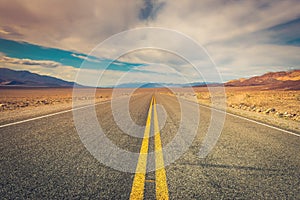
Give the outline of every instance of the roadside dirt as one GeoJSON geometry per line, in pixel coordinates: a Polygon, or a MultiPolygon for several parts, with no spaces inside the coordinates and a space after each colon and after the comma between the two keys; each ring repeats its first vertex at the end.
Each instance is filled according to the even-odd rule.
{"type": "MultiPolygon", "coordinates": [[[[252,119],[272,125],[278,127],[293,131],[300,132],[300,91],[269,90],[264,90],[263,87],[225,87],[226,95],[226,110],[231,113],[246,117],[252,119]]],[[[194,88],[195,94],[187,93],[183,90],[178,94],[188,99],[193,100],[197,99],[199,103],[204,105],[211,106],[211,93],[209,93],[208,89],[204,87],[200,87],[198,88],[194,88]]]]}
{"type": "MultiPolygon", "coordinates": [[[[0,88],[0,123],[3,124],[8,123],[14,121],[35,117],[60,111],[70,109],[72,108],[72,96],[73,88],[15,88],[11,89],[7,88],[0,88]]],[[[111,98],[112,89],[97,89],[95,95],[95,101],[98,102],[107,100],[111,98]]],[[[82,92],[81,100],[85,100],[86,95],[82,92]]]]}

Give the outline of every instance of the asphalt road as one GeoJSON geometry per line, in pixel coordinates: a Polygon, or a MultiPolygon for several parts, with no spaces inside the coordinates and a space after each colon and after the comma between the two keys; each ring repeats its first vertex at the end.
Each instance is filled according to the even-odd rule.
{"type": "MultiPolygon", "coordinates": [[[[197,134],[187,151],[174,162],[164,167],[166,173],[167,191],[170,199],[300,199],[300,137],[293,135],[232,116],[227,115],[222,134],[212,152],[204,159],[199,158],[198,154],[201,143],[210,123],[211,115],[210,109],[200,106],[200,119],[197,134]]],[[[0,147],[1,151],[0,163],[0,199],[129,199],[132,189],[135,173],[123,172],[111,168],[103,164],[93,157],[82,143],[74,125],[72,111],[57,115],[0,128],[0,147]]],[[[165,147],[172,142],[177,133],[181,118],[180,106],[175,97],[163,95],[156,93],[155,97],[157,102],[158,124],[163,127],[160,131],[162,146],[165,147]]],[[[113,143],[122,149],[139,154],[143,138],[135,137],[125,134],[115,122],[111,108],[111,102],[96,105],[98,120],[106,135],[113,143]]],[[[152,92],[132,97],[129,104],[130,116],[135,123],[141,126],[145,126],[152,92]]],[[[144,199],[155,199],[155,170],[146,174],[144,190],[144,199]]],[[[170,149],[175,152],[186,144],[186,137],[177,138],[177,146],[173,145],[170,149]]],[[[128,125],[125,129],[142,137],[144,133],[140,127],[128,125]]],[[[120,103],[116,103],[118,112],[115,117],[122,118],[126,109],[120,99],[120,103]]],[[[185,110],[194,109],[194,103],[183,100],[185,110]]],[[[147,160],[147,168],[151,168],[156,158],[149,156],[147,160]]],[[[155,143],[152,136],[149,140],[149,152],[153,152],[155,143]]],[[[190,125],[186,123],[184,129],[187,135],[191,134],[190,125]]],[[[170,160],[172,156],[164,152],[165,161],[170,160]]],[[[83,108],[82,115],[88,114],[87,108],[83,108]]],[[[186,120],[191,123],[194,119],[192,115],[186,120]]],[[[136,166],[138,157],[130,164],[136,166]]]]}

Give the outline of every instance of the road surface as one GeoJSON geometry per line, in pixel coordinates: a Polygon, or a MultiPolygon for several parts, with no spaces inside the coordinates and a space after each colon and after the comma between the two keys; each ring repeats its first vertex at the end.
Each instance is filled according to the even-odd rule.
{"type": "MultiPolygon", "coordinates": [[[[20,199],[25,198],[36,199],[125,199],[134,198],[133,192],[138,187],[142,190],[144,199],[156,199],[158,182],[165,183],[164,194],[161,198],[180,199],[300,199],[300,137],[233,116],[227,115],[222,134],[212,152],[204,159],[199,158],[198,154],[201,143],[210,123],[211,112],[209,108],[200,107],[200,124],[196,136],[188,150],[175,162],[162,167],[165,174],[165,179],[161,176],[157,177],[158,172],[153,171],[145,174],[144,185],[134,184],[135,177],[137,173],[121,172],[106,166],[93,157],[82,143],[75,129],[72,112],[67,112],[39,119],[0,128],[1,142],[0,193],[1,199],[20,199]]],[[[126,150],[138,153],[142,151],[143,138],[133,137],[123,133],[114,120],[111,110],[111,101],[96,106],[97,115],[100,123],[108,138],[119,147],[126,150]]],[[[181,115],[179,105],[175,97],[154,93],[156,103],[165,109],[166,118],[164,124],[157,105],[158,123],[164,125],[159,132],[162,148],[173,140],[178,128],[181,115]]],[[[137,125],[145,125],[148,118],[148,113],[153,94],[147,93],[133,96],[130,101],[130,115],[137,125]]],[[[158,148],[154,137],[148,139],[148,153],[158,148]]],[[[185,107],[189,109],[193,103],[188,101],[184,101],[185,107]]],[[[146,164],[160,162],[149,157],[146,164]]],[[[150,131],[154,130],[154,122],[152,118],[150,131]]],[[[169,155],[163,155],[162,159],[166,159],[169,155]]],[[[118,109],[122,112],[122,103],[118,109]]],[[[138,160],[133,164],[138,165],[138,160]]]]}

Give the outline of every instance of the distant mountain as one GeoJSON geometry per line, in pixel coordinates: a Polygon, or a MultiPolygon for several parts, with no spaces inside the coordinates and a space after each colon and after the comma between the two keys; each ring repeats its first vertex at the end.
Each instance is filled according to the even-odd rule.
{"type": "Polygon", "coordinates": [[[260,76],[257,76],[247,79],[242,78],[237,80],[233,80],[226,83],[225,82],[225,86],[239,87],[248,86],[265,86],[266,89],[275,89],[296,90],[300,90],[300,70],[292,70],[294,71],[290,71],[284,72],[286,71],[274,72],[270,72],[260,76]]]}
{"type": "Polygon", "coordinates": [[[68,82],[61,79],[56,78],[48,76],[45,76],[29,72],[30,71],[17,71],[5,68],[0,68],[0,86],[5,86],[26,87],[73,87],[74,83],[75,82],[68,82]]]}
{"type": "Polygon", "coordinates": [[[170,87],[190,87],[203,86],[207,84],[204,82],[195,82],[193,83],[185,83],[181,84],[167,83],[128,83],[120,84],[114,87],[117,88],[153,88],[170,87]]]}

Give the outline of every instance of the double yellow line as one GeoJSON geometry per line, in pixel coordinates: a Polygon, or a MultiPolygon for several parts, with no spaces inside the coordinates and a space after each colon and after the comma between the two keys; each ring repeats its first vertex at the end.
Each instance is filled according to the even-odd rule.
{"type": "Polygon", "coordinates": [[[130,197],[131,200],[142,200],[144,196],[144,190],[146,174],[147,158],[149,142],[150,129],[151,125],[152,109],[153,111],[154,130],[155,160],[155,169],[156,169],[155,173],[156,179],[155,177],[156,189],[156,199],[166,200],[169,199],[167,182],[165,169],[164,166],[164,161],[163,157],[161,140],[160,135],[158,121],[156,106],[156,102],[155,97],[152,97],[151,102],[149,108],[144,135],[140,151],[140,153],[136,169],[135,177],[134,178],[131,192],[130,197]]]}

